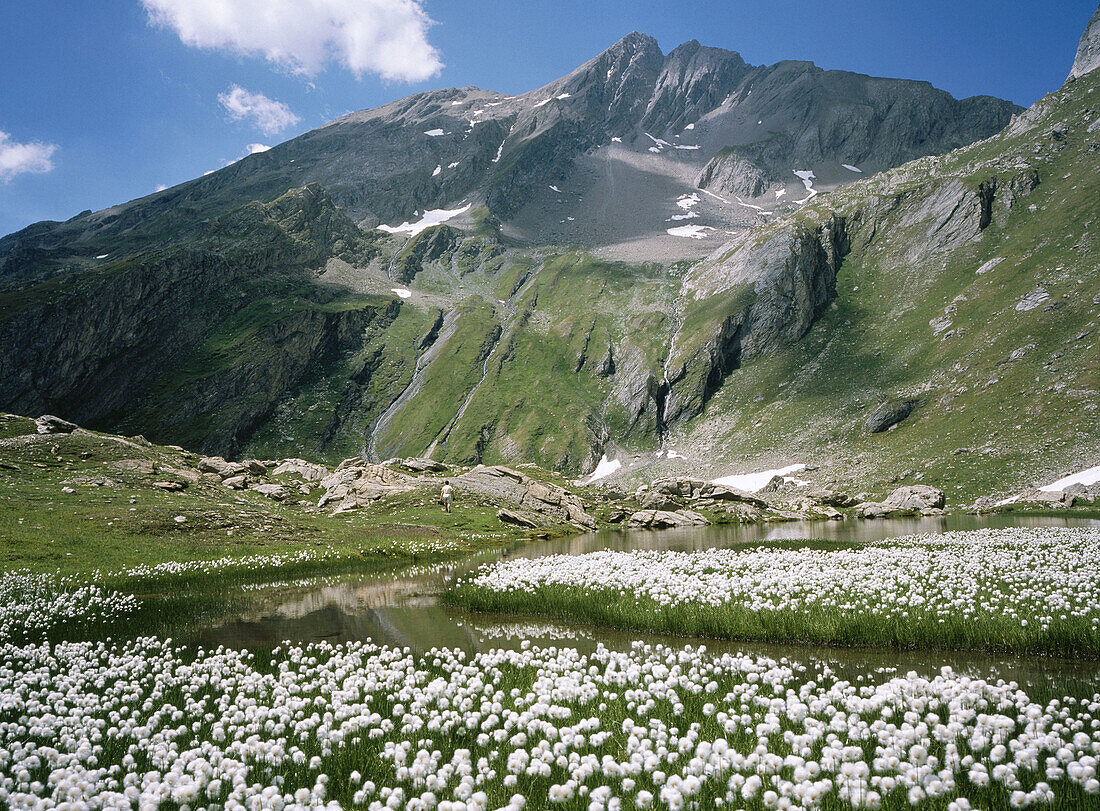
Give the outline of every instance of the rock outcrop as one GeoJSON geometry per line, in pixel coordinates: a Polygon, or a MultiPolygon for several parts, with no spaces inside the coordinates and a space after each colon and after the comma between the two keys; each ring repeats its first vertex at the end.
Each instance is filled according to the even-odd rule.
{"type": "Polygon", "coordinates": [[[943,491],[931,486],[918,484],[899,487],[888,496],[884,502],[886,505],[900,509],[911,510],[942,509],[945,505],[945,495],[943,491]]]}
{"type": "Polygon", "coordinates": [[[1080,77],[1100,67],[1100,7],[1097,7],[1080,39],[1075,60],[1068,78],[1073,79],[1080,77]]]}
{"type": "Polygon", "coordinates": [[[597,525],[595,519],[585,511],[585,505],[579,498],[563,488],[534,479],[519,471],[503,466],[489,466],[479,465],[468,472],[451,479],[459,499],[464,489],[492,498],[510,502],[517,505],[513,512],[539,524],[555,523],[560,524],[572,523],[583,529],[595,529],[597,525]]]}
{"type": "Polygon", "coordinates": [[[868,433],[879,433],[887,430],[898,424],[909,417],[918,404],[918,400],[914,398],[895,400],[888,400],[881,403],[869,414],[864,424],[868,433]]]}
{"type": "Polygon", "coordinates": [[[649,509],[635,512],[628,518],[628,527],[636,529],[658,529],[693,526],[704,526],[709,524],[708,520],[700,514],[689,510],[666,511],[649,509]]]}

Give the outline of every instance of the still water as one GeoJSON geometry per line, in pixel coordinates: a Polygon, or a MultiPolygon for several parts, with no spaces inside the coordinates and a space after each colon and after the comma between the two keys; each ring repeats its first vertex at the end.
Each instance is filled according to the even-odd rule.
{"type": "Polygon", "coordinates": [[[452,578],[503,557],[581,554],[597,550],[692,550],[753,544],[763,541],[809,538],[853,542],[871,542],[904,535],[1007,526],[1100,526],[1097,520],[1042,518],[982,517],[962,515],[931,518],[717,526],[656,531],[602,531],[559,540],[523,543],[504,550],[494,550],[454,563],[414,567],[366,575],[347,575],[235,588],[224,609],[207,612],[200,623],[189,622],[173,636],[194,645],[266,648],[288,641],[298,643],[368,640],[421,652],[436,647],[458,648],[470,653],[493,648],[515,648],[527,640],[539,646],[572,646],[586,653],[599,645],[627,649],[635,640],[665,645],[705,644],[710,651],[736,651],[779,658],[825,661],[836,670],[858,674],[894,669],[932,675],[945,666],[979,677],[1013,679],[1026,686],[1076,683],[1078,688],[1100,684],[1100,663],[1092,661],[1044,660],[958,652],[909,652],[772,646],[767,644],[684,639],[615,631],[544,619],[477,614],[441,604],[439,598],[452,578]]]}

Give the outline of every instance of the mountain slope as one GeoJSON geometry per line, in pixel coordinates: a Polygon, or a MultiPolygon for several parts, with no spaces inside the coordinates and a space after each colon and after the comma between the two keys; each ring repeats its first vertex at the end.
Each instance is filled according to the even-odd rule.
{"type": "Polygon", "coordinates": [[[590,471],[604,454],[624,462],[624,475],[688,471],[699,475],[809,461],[847,487],[872,487],[888,479],[937,480],[956,498],[1018,486],[1041,469],[1068,466],[1100,450],[1095,425],[1097,316],[1095,114],[1089,102],[1097,74],[1085,73],[986,140],[868,177],[839,163],[871,169],[992,133],[1007,120],[1012,105],[992,99],[955,100],[923,83],[872,79],[791,62],[757,69],[732,53],[688,43],[665,57],[650,38],[635,33],[576,71],[536,92],[511,99],[476,89],[437,91],[353,115],[192,184],[60,225],[40,224],[1,241],[0,346],[13,349],[0,357],[0,408],[32,414],[51,410],[81,422],[231,455],[387,458],[426,455],[456,463],[533,461],[575,474],[590,471]],[[436,227],[361,231],[359,226],[415,220],[427,209],[447,206],[463,213],[436,227]],[[881,402],[911,415],[892,431],[869,434],[864,423],[881,402]],[[697,226],[706,238],[696,241],[667,232],[697,226]],[[285,184],[320,181],[282,193],[285,184]]]}
{"type": "MultiPolygon", "coordinates": [[[[758,208],[707,197],[697,209],[711,229],[706,240],[677,238],[666,233],[677,196],[691,192],[706,164],[726,149],[743,154],[747,172],[760,174],[769,209],[804,187],[793,170],[815,171],[819,190],[859,177],[841,163],[875,171],[918,156],[941,152],[997,132],[1018,108],[1006,101],[984,97],[958,100],[924,82],[873,78],[840,71],[824,71],[807,62],[782,62],[770,67],[748,66],[737,53],[686,43],[665,57],[653,38],[634,32],[565,77],[515,98],[476,88],[434,90],[342,118],[213,173],[141,199],[59,223],[40,223],[0,240],[0,276],[4,285],[54,272],[75,257],[146,248],[163,240],[201,231],[209,220],[255,200],[269,201],[290,189],[318,182],[360,227],[415,220],[426,210],[485,204],[510,236],[528,242],[618,246],[644,236],[667,257],[698,256],[721,243],[720,229],[756,224],[763,216],[758,208]],[[602,197],[598,205],[586,205],[584,197],[602,197]]],[[[729,184],[717,184],[711,191],[722,196],[729,184]]]]}

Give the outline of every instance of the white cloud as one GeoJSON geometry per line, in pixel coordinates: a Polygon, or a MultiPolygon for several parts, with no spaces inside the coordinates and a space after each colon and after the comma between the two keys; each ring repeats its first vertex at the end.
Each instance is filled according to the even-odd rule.
{"type": "Polygon", "coordinates": [[[260,93],[252,93],[234,84],[228,92],[219,94],[218,100],[233,120],[250,119],[255,126],[266,135],[273,135],[300,121],[300,117],[293,113],[286,104],[271,99],[260,93]]]}
{"type": "Polygon", "coordinates": [[[0,131],[0,182],[6,182],[18,175],[26,173],[45,173],[53,170],[52,155],[57,149],[57,145],[38,142],[20,143],[13,141],[8,133],[0,131]]]}
{"type": "Polygon", "coordinates": [[[160,192],[165,190],[169,188],[166,184],[158,184],[155,188],[155,192],[160,192]]]}
{"type": "Polygon", "coordinates": [[[247,155],[251,155],[268,151],[271,147],[261,143],[252,143],[247,145],[247,155]]]}
{"type": "Polygon", "coordinates": [[[427,30],[432,23],[419,0],[142,0],[152,23],[175,31],[183,43],[192,47],[221,50],[251,56],[259,55],[282,68],[300,75],[315,76],[329,60],[337,62],[358,77],[370,73],[393,81],[421,81],[437,74],[442,67],[438,52],[427,41],[427,30]]]}

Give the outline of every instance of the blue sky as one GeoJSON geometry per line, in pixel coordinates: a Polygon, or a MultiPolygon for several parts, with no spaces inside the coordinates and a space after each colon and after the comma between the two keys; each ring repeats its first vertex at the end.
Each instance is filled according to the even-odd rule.
{"type": "Polygon", "coordinates": [[[257,0],[33,0],[0,0],[0,236],[42,219],[66,219],[84,209],[100,209],[194,177],[243,156],[252,144],[275,145],[352,110],[371,107],[429,88],[474,85],[511,93],[525,92],[561,76],[634,29],[653,35],[666,52],[687,39],[739,51],[752,64],[767,64],[784,59],[812,60],[820,66],[885,76],[927,80],[959,97],[988,93],[1028,105],[1066,79],[1079,37],[1096,6],[1095,0],[967,0],[799,2],[792,0],[697,0],[688,3],[645,0],[257,0]]]}

